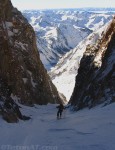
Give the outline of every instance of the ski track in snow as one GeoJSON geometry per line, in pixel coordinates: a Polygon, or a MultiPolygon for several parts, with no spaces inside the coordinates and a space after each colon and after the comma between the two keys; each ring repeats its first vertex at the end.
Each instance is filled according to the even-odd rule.
{"type": "Polygon", "coordinates": [[[37,106],[33,108],[24,106],[23,105],[21,110],[23,114],[28,115],[32,117],[32,119],[28,121],[19,121],[19,123],[9,124],[4,121],[0,118],[0,130],[1,134],[0,139],[0,150],[5,150],[9,148],[11,149],[12,148],[16,149],[16,146],[20,146],[17,149],[22,147],[22,149],[24,145],[29,150],[34,146],[38,150],[44,150],[48,149],[55,150],[114,150],[115,148],[115,141],[114,143],[115,135],[115,117],[113,117],[113,114],[115,114],[115,104],[112,104],[105,107],[99,106],[92,109],[87,109],[81,110],[77,112],[73,112],[69,110],[67,110],[62,114],[64,115],[62,119],[58,120],[56,118],[57,108],[56,110],[56,105],[50,104],[46,105],[48,106],[37,106]]]}

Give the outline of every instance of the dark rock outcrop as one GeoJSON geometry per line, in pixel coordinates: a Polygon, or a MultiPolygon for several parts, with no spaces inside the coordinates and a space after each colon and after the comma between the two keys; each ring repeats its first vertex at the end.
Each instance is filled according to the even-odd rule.
{"type": "Polygon", "coordinates": [[[56,88],[55,87],[52,83],[49,77],[40,60],[39,54],[37,49],[36,42],[35,34],[32,27],[31,26],[28,22],[17,9],[13,7],[10,0],[0,0],[0,95],[4,100],[5,103],[7,100],[7,96],[9,96],[16,97],[19,102],[26,105],[33,105],[34,103],[39,104],[47,104],[48,102],[53,103],[61,101],[56,88]]]}
{"type": "Polygon", "coordinates": [[[27,120],[31,118],[23,115],[22,114],[20,110],[18,105],[14,101],[11,97],[11,90],[9,86],[8,87],[7,82],[2,79],[0,79],[0,87],[1,91],[0,100],[0,115],[2,115],[3,119],[7,121],[9,123],[18,122],[20,118],[22,120],[27,120]]]}
{"type": "Polygon", "coordinates": [[[80,67],[78,71],[78,75],[76,77],[76,82],[74,90],[70,101],[71,105],[75,106],[76,111],[85,107],[89,107],[89,108],[93,107],[98,104],[104,103],[104,105],[109,104],[112,102],[115,102],[115,17],[110,24],[104,34],[104,31],[102,39],[95,43],[95,47],[90,47],[90,44],[87,48],[80,63],[80,67]]]}
{"type": "Polygon", "coordinates": [[[8,123],[12,123],[20,121],[19,120],[19,119],[24,120],[28,120],[31,118],[23,115],[22,114],[19,108],[19,107],[14,101],[11,97],[4,97],[0,96],[0,115],[2,115],[2,118],[8,122],[8,123]]]}

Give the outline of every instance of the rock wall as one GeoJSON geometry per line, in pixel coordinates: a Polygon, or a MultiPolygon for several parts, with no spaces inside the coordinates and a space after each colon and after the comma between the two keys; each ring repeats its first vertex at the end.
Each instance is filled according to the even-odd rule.
{"type": "Polygon", "coordinates": [[[85,107],[89,107],[90,108],[95,106],[98,104],[104,103],[104,105],[109,104],[112,102],[115,102],[115,19],[114,17],[112,21],[109,25],[106,31],[103,31],[103,36],[101,40],[98,40],[98,41],[93,47],[87,46],[87,48],[84,54],[82,60],[81,58],[80,66],[78,71],[78,75],[76,77],[76,82],[74,90],[70,100],[71,105],[75,106],[76,111],[85,107]]]}
{"type": "MultiPolygon", "coordinates": [[[[55,87],[52,83],[42,63],[41,63],[39,55],[36,44],[36,39],[34,31],[30,24],[28,22],[17,9],[13,7],[10,0],[0,0],[0,93],[2,104],[0,104],[0,112],[2,113],[5,103],[10,103],[11,96],[13,98],[12,101],[16,104],[13,100],[18,100],[19,103],[27,105],[33,105],[34,103],[39,104],[43,104],[61,102],[61,100],[55,87]]],[[[13,106],[11,106],[12,108],[13,110],[13,106]]]]}

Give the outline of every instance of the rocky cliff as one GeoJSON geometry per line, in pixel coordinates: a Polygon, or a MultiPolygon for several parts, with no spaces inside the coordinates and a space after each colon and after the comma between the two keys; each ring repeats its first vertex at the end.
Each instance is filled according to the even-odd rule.
{"type": "MultiPolygon", "coordinates": [[[[55,103],[57,100],[59,103],[60,99],[58,93],[55,87],[52,83],[49,77],[40,60],[38,50],[37,50],[35,34],[32,27],[30,26],[28,22],[17,9],[13,7],[10,0],[0,0],[0,94],[2,98],[5,102],[6,101],[8,96],[16,99],[21,103],[27,105],[31,105],[35,103],[40,104],[47,104],[48,102],[55,103]]],[[[3,106],[3,102],[1,108],[3,106]]]]}
{"type": "Polygon", "coordinates": [[[113,18],[112,22],[111,22],[106,30],[107,31],[103,31],[103,35],[101,40],[98,40],[95,44],[95,46],[92,46],[88,45],[82,59],[81,58],[80,66],[78,70],[78,74],[76,77],[76,82],[75,86],[70,102],[77,110],[81,109],[85,107],[92,107],[98,104],[104,103],[104,105],[108,104],[112,102],[115,102],[115,18],[113,18]]]}

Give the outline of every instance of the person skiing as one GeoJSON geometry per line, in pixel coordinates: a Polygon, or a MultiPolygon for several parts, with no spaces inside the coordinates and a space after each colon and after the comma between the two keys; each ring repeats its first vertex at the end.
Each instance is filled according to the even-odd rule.
{"type": "Polygon", "coordinates": [[[55,108],[58,108],[57,117],[57,119],[60,119],[62,115],[63,110],[65,109],[63,105],[64,104],[61,104],[55,108]]]}

